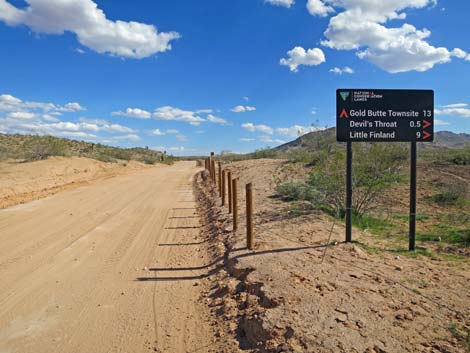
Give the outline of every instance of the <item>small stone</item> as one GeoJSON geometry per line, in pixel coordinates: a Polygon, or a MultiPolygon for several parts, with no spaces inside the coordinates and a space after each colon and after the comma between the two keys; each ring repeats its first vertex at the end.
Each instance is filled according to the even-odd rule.
{"type": "Polygon", "coordinates": [[[258,297],[254,295],[250,295],[252,294],[248,295],[247,299],[246,300],[246,304],[249,308],[249,306],[253,306],[257,304],[258,304],[258,297]]]}
{"type": "Polygon", "coordinates": [[[396,266],[395,269],[397,271],[401,271],[404,269],[400,266],[396,266]]]}
{"type": "Polygon", "coordinates": [[[229,329],[231,332],[235,332],[236,331],[238,327],[236,322],[231,322],[229,325],[229,329]]]}
{"type": "Polygon", "coordinates": [[[409,321],[413,320],[414,317],[413,316],[411,313],[406,313],[404,316],[404,318],[407,320],[411,320],[409,321]]]}

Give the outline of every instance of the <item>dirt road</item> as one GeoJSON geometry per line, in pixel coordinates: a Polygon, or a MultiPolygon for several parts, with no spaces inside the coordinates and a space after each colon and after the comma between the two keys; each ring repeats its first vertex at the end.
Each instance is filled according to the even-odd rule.
{"type": "Polygon", "coordinates": [[[193,162],[180,162],[173,166],[139,171],[130,175],[124,175],[60,193],[48,198],[9,208],[0,211],[0,353],[105,352],[172,352],[215,351],[213,336],[204,307],[199,301],[201,272],[180,268],[202,266],[208,261],[198,234],[200,225],[192,192],[192,177],[197,170],[193,162]]]}

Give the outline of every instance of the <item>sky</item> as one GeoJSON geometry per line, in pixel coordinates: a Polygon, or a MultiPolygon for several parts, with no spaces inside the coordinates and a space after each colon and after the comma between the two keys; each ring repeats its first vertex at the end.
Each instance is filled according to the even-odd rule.
{"type": "Polygon", "coordinates": [[[335,125],[335,93],[337,88],[377,88],[433,89],[435,93],[435,129],[470,133],[470,42],[467,37],[470,30],[470,1],[462,0],[205,0],[135,0],[131,1],[63,0],[0,0],[0,133],[46,134],[126,147],[145,146],[177,155],[198,155],[222,151],[247,152],[293,140],[300,134],[335,125]]]}

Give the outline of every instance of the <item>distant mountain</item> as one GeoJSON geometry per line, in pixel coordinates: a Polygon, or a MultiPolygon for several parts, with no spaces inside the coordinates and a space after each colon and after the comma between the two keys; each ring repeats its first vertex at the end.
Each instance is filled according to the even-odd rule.
{"type": "Polygon", "coordinates": [[[464,133],[455,133],[448,131],[440,131],[435,134],[434,144],[439,147],[455,148],[470,147],[470,134],[464,133]]]}
{"type": "Polygon", "coordinates": [[[274,148],[278,152],[286,152],[291,149],[305,148],[310,149],[314,149],[320,145],[318,144],[330,143],[334,143],[336,140],[336,128],[329,128],[328,129],[310,132],[297,138],[297,139],[274,148]]]}
{"type": "MultiPolygon", "coordinates": [[[[306,148],[307,149],[314,149],[319,146],[331,143],[335,143],[336,139],[336,128],[328,128],[330,129],[316,131],[308,133],[292,141],[279,146],[273,149],[277,152],[286,152],[292,149],[306,148]]],[[[470,147],[470,134],[464,133],[455,133],[448,131],[440,131],[435,133],[435,138],[433,143],[423,143],[419,145],[424,148],[457,148],[470,147]]]]}

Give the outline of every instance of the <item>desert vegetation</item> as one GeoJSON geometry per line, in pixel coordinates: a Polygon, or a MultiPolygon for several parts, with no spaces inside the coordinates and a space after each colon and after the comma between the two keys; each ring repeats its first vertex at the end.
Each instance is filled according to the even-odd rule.
{"type": "Polygon", "coordinates": [[[172,156],[168,156],[162,161],[162,152],[140,147],[132,148],[123,148],[110,146],[98,143],[93,143],[49,136],[10,134],[0,134],[0,160],[12,159],[25,162],[43,160],[53,156],[77,157],[85,157],[95,159],[104,162],[117,162],[118,160],[127,161],[133,160],[148,164],[154,164],[158,162],[172,163],[174,159],[172,156]]]}
{"type": "MultiPolygon", "coordinates": [[[[459,148],[421,148],[419,152],[418,182],[419,198],[417,239],[440,252],[467,254],[470,241],[470,189],[470,171],[469,167],[470,147],[464,145],[459,148]]],[[[360,230],[370,232],[389,241],[391,249],[402,249],[407,236],[409,172],[409,147],[405,144],[382,144],[356,143],[353,147],[353,183],[354,187],[353,208],[354,223],[360,230]]],[[[286,159],[285,170],[291,165],[301,165],[307,172],[303,177],[277,181],[276,196],[289,203],[290,214],[300,215],[311,210],[320,210],[340,219],[345,215],[345,148],[326,134],[310,141],[303,136],[302,146],[278,151],[277,157],[286,159]]]]}

